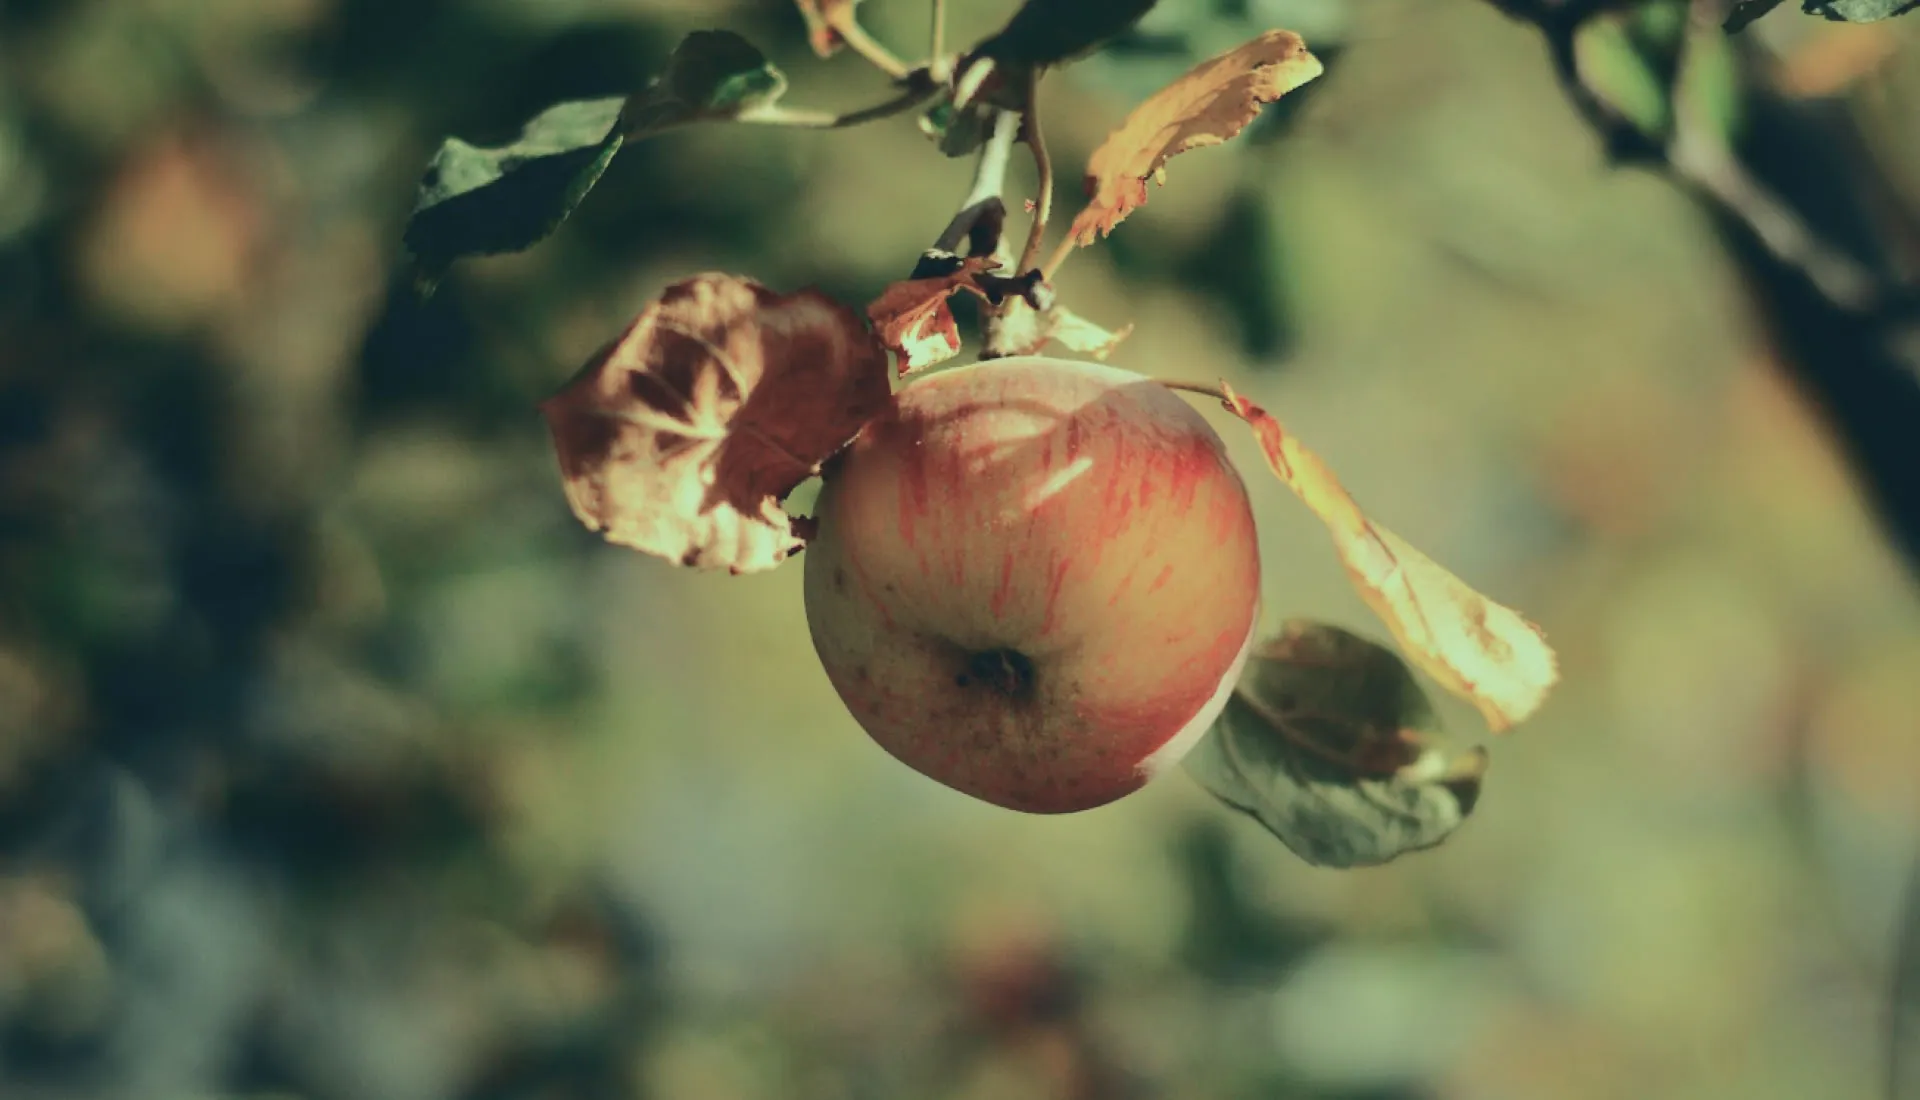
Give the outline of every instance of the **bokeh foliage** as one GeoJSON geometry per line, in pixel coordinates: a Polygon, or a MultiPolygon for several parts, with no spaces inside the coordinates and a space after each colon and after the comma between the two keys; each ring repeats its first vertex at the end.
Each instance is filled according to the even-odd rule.
{"type": "MultiPolygon", "coordinates": [[[[1178,776],[1094,814],[1035,820],[968,803],[893,764],[844,715],[807,647],[796,572],[698,579],[600,544],[568,517],[536,405],[670,280],[712,268],[861,301],[908,271],[966,189],[966,162],[940,156],[908,116],[840,133],[689,127],[625,148],[569,223],[535,250],[456,266],[430,300],[417,299],[398,248],[422,169],[446,134],[493,148],[553,102],[623,96],[655,76],[685,32],[723,25],[753,40],[792,81],[786,100],[838,111],[872,102],[886,85],[851,56],[817,62],[785,0],[15,0],[0,8],[0,1096],[77,1098],[1018,1097],[1873,1097],[1882,1082],[1881,1017],[1903,869],[1920,826],[1920,597],[1853,478],[1845,440],[1789,380],[1796,354],[1723,226],[1657,173],[1609,170],[1532,35],[1482,1],[1163,0],[1136,30],[1045,85],[1056,160],[1076,165],[1132,104],[1190,64],[1273,24],[1297,29],[1330,64],[1310,94],[1281,101],[1234,147],[1199,152],[1109,243],[1062,269],[1077,310],[1139,327],[1114,361],[1171,377],[1226,377],[1320,446],[1374,513],[1546,627],[1564,655],[1566,694],[1499,752],[1473,820],[1442,848],[1364,872],[1314,870],[1178,776]]],[[[1770,90],[1761,136],[1804,122],[1843,136],[1850,155],[1822,166],[1920,222],[1920,55],[1909,20],[1838,26],[1783,10],[1741,32],[1742,79],[1770,90]]],[[[1271,625],[1298,615],[1369,628],[1313,522],[1272,486],[1257,490],[1271,625]]],[[[925,34],[920,0],[868,0],[861,16],[883,41],[925,34]]],[[[953,3],[951,36],[973,42],[1005,24],[1008,5],[953,3]]],[[[1915,236],[1863,232],[1886,268],[1915,264],[1915,236]]]]}

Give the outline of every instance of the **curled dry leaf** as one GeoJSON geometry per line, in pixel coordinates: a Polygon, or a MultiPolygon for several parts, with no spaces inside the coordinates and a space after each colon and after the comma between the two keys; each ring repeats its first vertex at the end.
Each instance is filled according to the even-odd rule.
{"type": "Polygon", "coordinates": [[[1082,247],[1094,242],[1146,201],[1148,179],[1162,180],[1166,161],[1173,156],[1197,148],[1220,144],[1236,135],[1259,114],[1261,107],[1320,75],[1323,67],[1296,33],[1274,29],[1202,63],[1140,104],[1091,156],[1085,183],[1091,201],[1070,226],[1069,239],[1082,247]]]}
{"type": "Polygon", "coordinates": [[[845,39],[835,26],[853,18],[853,10],[858,0],[796,0],[796,5],[806,25],[811,47],[817,56],[823,58],[830,57],[845,44],[845,39]]]}
{"type": "Polygon", "coordinates": [[[1495,732],[1504,731],[1537,711],[1557,677],[1556,657],[1539,629],[1513,610],[1488,599],[1391,532],[1369,520],[1322,459],[1294,438],[1269,414],[1222,383],[1226,407],[1251,426],[1272,470],[1327,526],[1351,580],[1412,661],[1449,690],[1475,704],[1495,732]]]}
{"type": "Polygon", "coordinates": [[[1257,819],[1303,859],[1320,866],[1351,867],[1382,864],[1406,852],[1432,847],[1450,835],[1474,809],[1489,757],[1482,748],[1451,754],[1439,742],[1440,725],[1428,699],[1402,661],[1388,649],[1332,625],[1293,620],[1252,653],[1226,709],[1182,763],[1187,772],[1224,803],[1257,819]]]}
{"type": "Polygon", "coordinates": [[[708,273],[673,285],[541,408],[554,437],[569,503],[581,522],[615,542],[689,566],[743,573],[771,568],[800,548],[801,538],[778,502],[888,405],[890,394],[886,357],[855,313],[814,290],[783,296],[744,278],[708,273]]]}
{"type": "Polygon", "coordinates": [[[960,346],[959,330],[947,300],[962,289],[985,299],[989,297],[976,280],[1001,262],[993,256],[970,256],[961,261],[958,269],[944,275],[899,281],[888,286],[866,309],[879,341],[898,356],[900,373],[940,363],[958,353],[960,346]]]}
{"type": "Polygon", "coordinates": [[[1109,331],[1059,305],[1043,311],[1035,309],[1022,298],[1008,299],[994,326],[985,354],[991,358],[1037,354],[1050,343],[1056,342],[1068,349],[1103,361],[1131,333],[1133,326],[1128,324],[1116,332],[1109,331]]]}

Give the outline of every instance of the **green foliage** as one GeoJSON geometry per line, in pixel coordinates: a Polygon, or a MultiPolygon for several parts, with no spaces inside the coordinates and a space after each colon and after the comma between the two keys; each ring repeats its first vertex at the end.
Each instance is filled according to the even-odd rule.
{"type": "Polygon", "coordinates": [[[664,75],[635,96],[564,102],[547,109],[528,123],[515,140],[500,147],[479,147],[453,137],[445,141],[426,171],[404,238],[427,289],[458,258],[522,250],[551,234],[576,209],[627,141],[697,121],[730,119],[771,104],[786,90],[786,79],[753,45],[730,31],[703,31],[688,35],[673,52],[664,75]]]}
{"type": "Polygon", "coordinates": [[[690,34],[675,50],[661,79],[628,102],[624,131],[629,138],[643,136],[696,121],[727,120],[775,102],[786,91],[787,79],[758,49],[735,33],[724,31],[703,31],[690,34]]]}
{"type": "Polygon", "coordinates": [[[981,43],[974,53],[991,58],[1004,69],[1053,64],[1081,57],[1123,32],[1153,8],[1157,0],[1027,0],[1002,31],[981,43]]]}
{"type": "Polygon", "coordinates": [[[515,141],[497,148],[478,147],[454,137],[446,140],[425,173],[403,241],[430,281],[458,257],[520,250],[548,236],[575,208],[602,175],[625,140],[619,124],[624,100],[612,98],[558,104],[530,121],[515,141]]]}
{"type": "Polygon", "coordinates": [[[1742,93],[1739,60],[1724,34],[1708,29],[1689,32],[1687,6],[1674,0],[1659,0],[1621,15],[1595,17],[1581,25],[1574,43],[1578,70],[1589,91],[1649,139],[1662,143],[1671,136],[1679,109],[1695,112],[1690,117],[1724,138],[1731,137],[1739,123],[1739,105],[1742,93]]]}
{"type": "Polygon", "coordinates": [[[1452,761],[1426,741],[1441,728],[1430,702],[1400,658],[1388,649],[1331,625],[1295,621],[1251,658],[1233,700],[1184,763],[1189,773],[1220,800],[1256,819],[1303,859],[1322,866],[1353,867],[1384,863],[1404,853],[1439,844],[1462,823],[1476,802],[1484,756],[1477,753],[1452,761]]]}

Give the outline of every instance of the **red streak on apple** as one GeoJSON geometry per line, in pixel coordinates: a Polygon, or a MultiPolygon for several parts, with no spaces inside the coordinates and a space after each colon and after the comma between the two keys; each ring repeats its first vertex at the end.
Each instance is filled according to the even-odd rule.
{"type": "Polygon", "coordinates": [[[1219,438],[1192,406],[1148,378],[1097,364],[1028,357],[995,360],[933,373],[909,385],[827,470],[817,509],[818,531],[804,555],[806,599],[811,635],[829,678],[859,724],[888,752],[927,776],[996,805],[1038,813],[1072,812],[1108,803],[1136,789],[1186,751],[1223,708],[1253,639],[1261,575],[1253,520],[1245,489],[1219,438]]]}

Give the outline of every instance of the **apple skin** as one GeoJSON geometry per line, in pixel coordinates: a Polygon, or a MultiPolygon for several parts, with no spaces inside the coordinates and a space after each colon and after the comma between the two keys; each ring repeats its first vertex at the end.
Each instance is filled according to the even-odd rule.
{"type": "Polygon", "coordinates": [[[952,368],[917,379],[828,466],[816,509],[817,531],[803,556],[809,630],[828,677],[856,720],[883,749],[927,777],[992,804],[1033,813],[1067,813],[1104,805],[1133,791],[1184,755],[1223,709],[1251,647],[1259,610],[1260,568],[1255,526],[1246,491],[1217,434],[1187,402],[1143,376],[1099,364],[1020,356],[952,368]]]}

